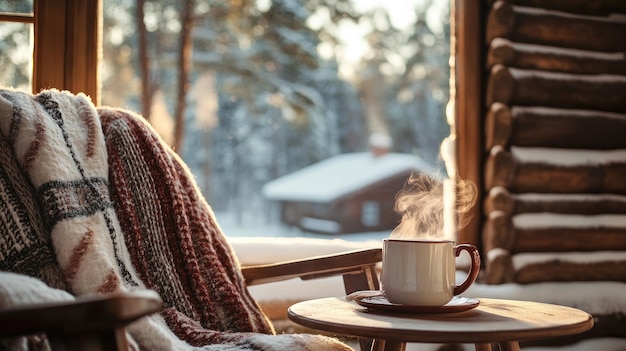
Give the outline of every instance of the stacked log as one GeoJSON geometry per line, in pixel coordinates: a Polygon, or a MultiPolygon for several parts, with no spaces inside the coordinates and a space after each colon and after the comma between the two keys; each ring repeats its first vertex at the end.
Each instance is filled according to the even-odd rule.
{"type": "Polygon", "coordinates": [[[507,0],[491,2],[486,30],[488,79],[486,90],[484,186],[487,192],[483,206],[485,218],[482,237],[486,258],[486,282],[494,284],[507,282],[528,283],[547,281],[582,281],[613,280],[626,282],[626,43],[623,37],[626,32],[626,2],[609,0],[507,0]]]}
{"type": "Polygon", "coordinates": [[[557,108],[538,106],[511,106],[498,102],[494,102],[490,106],[486,116],[486,146],[488,151],[496,145],[509,146],[513,145],[527,147],[575,148],[584,149],[617,149],[626,148],[626,114],[615,113],[593,110],[584,110],[557,108]]]}
{"type": "Polygon", "coordinates": [[[497,65],[527,69],[586,74],[626,74],[626,62],[623,52],[598,52],[585,50],[554,47],[531,44],[516,43],[502,38],[496,38],[491,41],[487,55],[487,63],[490,68],[497,65]]]}
{"type": "Polygon", "coordinates": [[[549,277],[551,281],[565,282],[566,281],[618,281],[626,282],[626,267],[622,261],[605,261],[580,265],[573,265],[562,261],[554,260],[545,263],[529,265],[515,272],[515,281],[523,284],[530,283],[545,279],[549,277]]]}
{"type": "Polygon", "coordinates": [[[511,152],[498,144],[491,149],[485,165],[485,183],[487,190],[499,185],[517,193],[573,193],[594,194],[603,193],[626,194],[626,150],[599,152],[581,151],[577,150],[565,150],[542,148],[513,148],[511,152]],[[577,160],[569,160],[577,157],[581,158],[579,163],[572,163],[577,160]],[[550,157],[554,158],[554,162],[550,162],[550,157]]]}
{"type": "Polygon", "coordinates": [[[517,42],[596,51],[601,52],[617,52],[626,50],[626,42],[622,36],[626,31],[626,18],[620,15],[594,16],[579,14],[574,14],[534,7],[516,6],[504,1],[497,1],[492,7],[488,17],[487,38],[488,43],[497,38],[505,38],[517,42]]]}
{"type": "MultiPolygon", "coordinates": [[[[503,0],[507,3],[514,5],[536,8],[541,8],[577,14],[589,14],[591,13],[600,16],[604,16],[617,13],[626,14],[626,2],[619,0],[537,0],[503,0]]],[[[490,1],[490,5],[493,5],[495,1],[490,1]]]]}
{"type": "Polygon", "coordinates": [[[626,76],[620,75],[587,75],[519,69],[496,64],[491,70],[487,90],[487,105],[498,102],[511,106],[539,106],[563,108],[599,110],[613,112],[626,112],[626,104],[624,104],[624,93],[626,89],[626,76]]]}
{"type": "Polygon", "coordinates": [[[525,193],[515,194],[510,192],[505,187],[497,186],[491,188],[484,202],[484,212],[489,213],[497,211],[503,212],[509,217],[519,214],[526,213],[545,213],[570,214],[590,215],[611,214],[626,214],[626,195],[602,194],[564,194],[542,193],[525,193]]]}

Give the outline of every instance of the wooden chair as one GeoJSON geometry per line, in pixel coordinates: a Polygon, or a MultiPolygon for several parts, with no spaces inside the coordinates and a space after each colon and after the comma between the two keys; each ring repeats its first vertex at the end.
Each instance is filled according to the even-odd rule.
{"type": "Polygon", "coordinates": [[[237,258],[217,224],[212,212],[198,192],[192,176],[182,161],[158,136],[143,118],[128,111],[105,108],[96,110],[83,96],[53,90],[43,92],[34,97],[28,94],[0,89],[0,193],[0,206],[3,210],[0,224],[0,271],[16,274],[0,283],[0,306],[9,306],[0,311],[0,338],[45,333],[54,350],[128,350],[136,342],[146,349],[145,340],[127,337],[131,330],[135,333],[163,332],[169,342],[168,326],[155,326],[162,321],[191,331],[190,344],[214,332],[228,334],[268,333],[272,330],[244,286],[294,278],[310,279],[343,274],[346,293],[379,288],[375,267],[382,258],[381,249],[363,250],[302,260],[240,268],[237,258]],[[132,322],[156,312],[162,313],[161,319],[127,328],[132,322]],[[55,196],[41,196],[42,184],[63,185],[55,196]],[[221,319],[249,318],[243,327],[223,326],[221,319]],[[21,291],[19,280],[28,276],[36,279],[27,289],[21,291]],[[62,299],[50,299],[48,288],[64,292],[62,299]],[[16,156],[24,145],[29,145],[25,162],[16,156]],[[208,306],[225,307],[223,311],[194,311],[208,306]],[[224,291],[225,300],[213,299],[215,291],[224,291]],[[125,165],[132,161],[132,175],[126,173],[125,165]],[[97,187],[106,178],[107,191],[97,187]],[[39,183],[27,177],[33,176],[45,178],[39,183]],[[163,186],[158,189],[144,188],[146,184],[163,186]],[[46,137],[30,132],[36,130],[46,133],[46,137]],[[49,165],[59,165],[57,174],[49,165]],[[190,264],[182,267],[176,265],[182,261],[190,264]],[[135,292],[143,287],[151,292],[135,292]],[[126,182],[132,176],[140,181],[126,182]],[[131,243],[122,248],[121,240],[131,243]],[[76,292],[76,300],[67,292],[76,292]],[[107,161],[109,168],[100,167],[107,161]],[[42,298],[30,298],[31,293],[42,298]],[[180,301],[187,297],[194,301],[180,301]]]}
{"type": "MultiPolygon", "coordinates": [[[[148,292],[121,293],[103,296],[79,298],[71,302],[48,304],[43,304],[0,310],[0,337],[7,337],[40,333],[46,334],[53,350],[78,350],[82,351],[113,350],[128,350],[128,344],[125,333],[125,326],[142,317],[158,311],[161,307],[161,300],[156,294],[148,292]]],[[[336,275],[343,275],[346,294],[360,290],[371,290],[380,288],[376,272],[376,264],[382,260],[382,249],[367,249],[332,255],[319,256],[308,259],[246,267],[242,267],[242,273],[248,285],[253,285],[295,278],[310,279],[336,275]]],[[[370,341],[361,339],[361,350],[369,349],[370,341]]]]}
{"type": "Polygon", "coordinates": [[[124,327],[128,324],[144,316],[159,310],[161,306],[161,300],[157,295],[147,291],[142,292],[119,293],[103,296],[79,298],[71,302],[41,304],[0,310],[0,337],[9,337],[45,333],[53,350],[83,350],[87,351],[106,350],[129,350],[124,327]]]}

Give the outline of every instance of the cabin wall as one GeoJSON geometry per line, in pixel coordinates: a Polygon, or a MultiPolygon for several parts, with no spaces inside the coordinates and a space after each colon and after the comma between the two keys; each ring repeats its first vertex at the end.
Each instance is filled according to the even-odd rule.
{"type": "Polygon", "coordinates": [[[485,188],[483,242],[486,259],[486,281],[493,284],[509,282],[528,283],[547,281],[598,280],[626,281],[626,42],[626,1],[509,0],[493,2],[489,9],[486,37],[488,47],[485,128],[485,188]]]}
{"type": "MultiPolygon", "coordinates": [[[[485,149],[482,241],[485,265],[485,282],[491,284],[511,283],[528,284],[547,282],[573,282],[626,281],[626,39],[626,1],[600,0],[509,0],[492,2],[489,7],[485,42],[487,47],[484,134],[485,149]]],[[[594,314],[595,328],[575,337],[626,337],[626,311],[594,314]]]]}
{"type": "Polygon", "coordinates": [[[362,189],[355,193],[338,200],[335,206],[338,211],[334,211],[336,220],[341,222],[342,226],[343,232],[348,233],[353,232],[390,231],[399,224],[400,217],[394,210],[395,199],[396,195],[403,187],[410,174],[408,172],[390,178],[362,189]],[[368,224],[363,222],[364,216],[363,211],[365,202],[376,203],[379,209],[377,225],[373,223],[368,224]]]}
{"type": "Polygon", "coordinates": [[[402,190],[411,173],[407,172],[370,185],[350,194],[344,196],[330,203],[322,203],[287,201],[281,202],[281,219],[284,223],[298,227],[304,230],[331,234],[336,233],[347,233],[366,232],[391,230],[399,224],[400,216],[394,211],[395,199],[398,192],[402,190]],[[377,214],[371,213],[364,222],[363,208],[366,202],[371,203],[370,210],[378,209],[377,214]],[[334,228],[333,222],[337,224],[337,231],[329,230],[334,228]],[[305,223],[311,223],[310,227],[305,223]]]}

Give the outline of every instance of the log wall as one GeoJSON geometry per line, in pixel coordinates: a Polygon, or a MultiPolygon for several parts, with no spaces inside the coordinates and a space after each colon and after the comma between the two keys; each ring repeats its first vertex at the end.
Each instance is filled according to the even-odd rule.
{"type": "Polygon", "coordinates": [[[514,282],[523,284],[546,281],[580,281],[613,280],[626,282],[626,144],[626,1],[602,0],[507,0],[488,2],[488,21],[485,33],[487,67],[484,130],[485,148],[483,213],[485,220],[482,236],[486,262],[486,282],[494,284],[514,282]],[[517,257],[552,254],[559,258],[521,265],[515,264],[517,257]],[[602,252],[623,252],[624,256],[603,260],[602,252]],[[581,260],[586,254],[601,258],[591,263],[581,260]],[[563,259],[570,253],[579,256],[572,260],[563,259]]]}

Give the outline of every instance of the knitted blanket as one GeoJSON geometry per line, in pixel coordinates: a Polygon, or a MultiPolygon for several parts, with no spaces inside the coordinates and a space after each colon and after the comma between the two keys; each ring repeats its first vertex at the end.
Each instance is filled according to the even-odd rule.
{"type": "Polygon", "coordinates": [[[132,324],[128,329],[133,344],[144,350],[348,350],[347,346],[333,339],[316,335],[294,334],[273,335],[272,327],[246,289],[235,257],[186,166],[141,117],[127,111],[112,109],[97,110],[86,96],[51,90],[35,95],[0,89],[0,130],[5,146],[10,146],[14,172],[17,167],[24,176],[0,173],[0,182],[3,204],[13,214],[20,209],[28,215],[18,215],[12,223],[2,221],[0,244],[0,269],[29,275],[76,295],[83,295],[148,288],[157,291],[167,307],[161,312],[132,324]],[[13,196],[15,183],[21,184],[20,197],[13,196]],[[30,229],[28,218],[33,218],[35,229],[30,229]],[[39,257],[50,258],[39,262],[39,257]],[[37,256],[30,254],[39,249],[37,256]]]}

